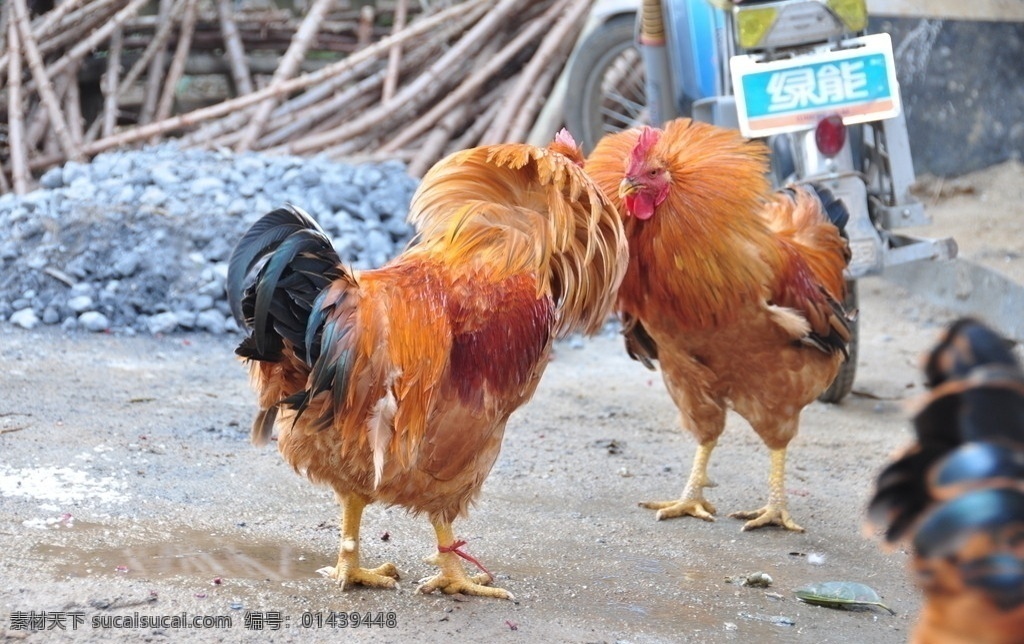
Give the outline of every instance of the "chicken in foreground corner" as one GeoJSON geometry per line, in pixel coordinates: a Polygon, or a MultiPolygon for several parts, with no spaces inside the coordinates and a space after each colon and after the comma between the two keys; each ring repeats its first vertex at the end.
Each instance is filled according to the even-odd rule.
{"type": "Polygon", "coordinates": [[[768,504],[759,509],[730,515],[747,520],[744,531],[772,524],[802,532],[788,511],[784,480],[787,446],[797,432],[800,411],[831,384],[848,352],[849,318],[840,303],[844,296],[844,269],[851,256],[841,232],[849,214],[830,194],[800,187],[772,193],[767,180],[767,150],[761,143],[744,140],[738,132],[681,118],[661,129],[637,128],[603,137],[584,167],[606,194],[614,195],[629,240],[630,262],[617,299],[629,354],[653,370],[656,360],[685,428],[697,438],[698,446],[688,481],[679,499],[641,503],[663,519],[688,515],[711,521],[717,510],[704,496],[709,458],[725,426],[728,407],[746,419],[771,451],[768,504]]]}
{"type": "Polygon", "coordinates": [[[884,529],[887,544],[911,540],[914,571],[926,600],[912,639],[915,643],[1006,644],[1024,641],[1024,373],[1005,340],[976,319],[964,318],[953,323],[926,359],[925,376],[930,391],[925,395],[914,418],[916,442],[880,473],[868,511],[871,524],[884,529]]]}
{"type": "Polygon", "coordinates": [[[325,571],[344,586],[395,587],[398,574],[392,563],[364,569],[359,556],[359,527],[364,506],[373,502],[402,506],[416,514],[425,513],[435,528],[438,549],[431,559],[441,570],[419,589],[511,599],[509,591],[489,586],[490,574],[468,576],[458,557],[473,561],[453,534],[452,521],[466,513],[495,462],[509,415],[531,397],[547,364],[553,339],[574,332],[596,332],[605,320],[626,267],[626,243],[616,211],[574,160],[555,150],[572,140],[563,133],[551,150],[522,144],[495,145],[458,152],[440,161],[425,175],[410,205],[410,219],[418,234],[404,253],[377,270],[357,271],[344,267],[324,232],[309,216],[294,206],[275,210],[256,222],[239,242],[229,263],[228,290],[234,313],[250,333],[235,351],[249,363],[260,408],[251,432],[255,443],[265,443],[277,425],[279,452],[300,474],[333,488],[342,507],[341,546],[336,566],[325,571]]]}

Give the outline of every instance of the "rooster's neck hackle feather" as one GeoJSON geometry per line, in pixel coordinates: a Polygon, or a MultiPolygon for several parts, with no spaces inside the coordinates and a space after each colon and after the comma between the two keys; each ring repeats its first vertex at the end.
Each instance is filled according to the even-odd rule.
{"type": "MultiPolygon", "coordinates": [[[[667,198],[645,222],[627,216],[625,224],[630,246],[631,263],[620,292],[628,305],[642,310],[646,302],[630,299],[646,290],[645,300],[673,306],[672,314],[686,326],[704,326],[724,319],[742,303],[760,300],[771,273],[769,264],[780,261],[772,252],[771,235],[758,213],[770,188],[766,177],[768,152],[761,143],[746,141],[736,132],[682,119],[671,122],[662,133],[652,128],[636,129],[604,137],[588,159],[586,169],[607,194],[616,195],[620,182],[636,154],[645,154],[642,161],[667,169],[671,183],[667,198]]],[[[624,213],[625,203],[617,197],[616,206],[624,213]]]]}
{"type": "Polygon", "coordinates": [[[656,182],[663,171],[669,184],[666,198],[648,219],[624,218],[631,255],[630,268],[620,290],[619,307],[643,319],[670,318],[686,328],[704,328],[734,322],[743,311],[770,303],[769,314],[788,336],[828,353],[845,353],[850,336],[849,320],[840,303],[844,296],[844,269],[850,253],[835,224],[841,225],[848,214],[840,202],[802,188],[772,194],[767,177],[769,151],[759,142],[746,140],[736,131],[679,118],[669,123],[664,131],[644,127],[604,137],[588,160],[587,169],[604,191],[615,194],[624,176],[631,177],[630,172],[650,172],[656,182]]]}
{"type": "Polygon", "coordinates": [[[480,271],[497,282],[525,270],[537,276],[537,297],[552,296],[558,310],[557,335],[578,331],[593,332],[602,324],[613,302],[614,292],[622,278],[627,260],[625,239],[615,208],[574,162],[564,154],[523,144],[508,144],[482,147],[456,153],[438,163],[425,175],[412,201],[410,220],[418,231],[411,253],[440,257],[456,271],[480,271]]]}

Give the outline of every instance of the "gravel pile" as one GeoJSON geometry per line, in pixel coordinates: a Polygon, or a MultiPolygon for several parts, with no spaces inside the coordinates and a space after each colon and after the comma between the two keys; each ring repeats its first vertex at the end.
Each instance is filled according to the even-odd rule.
{"type": "Polygon", "coordinates": [[[182,150],[169,143],[140,150],[104,153],[88,164],[69,163],[42,176],[41,189],[23,196],[0,194],[0,321],[30,329],[40,324],[93,331],[168,333],[178,330],[202,330],[220,334],[236,330],[224,292],[227,262],[234,245],[250,224],[267,212],[290,201],[313,215],[331,236],[343,260],[358,268],[377,267],[399,252],[412,234],[404,219],[417,181],[406,174],[402,162],[352,165],[322,159],[182,150]]]}

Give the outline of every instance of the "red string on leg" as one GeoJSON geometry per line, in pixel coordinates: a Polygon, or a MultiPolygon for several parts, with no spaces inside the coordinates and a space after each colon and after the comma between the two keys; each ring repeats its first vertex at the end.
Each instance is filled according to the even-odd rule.
{"type": "Polygon", "coordinates": [[[492,580],[495,579],[494,575],[486,568],[474,557],[460,548],[468,543],[464,540],[456,540],[449,546],[438,546],[438,551],[442,553],[453,553],[474,565],[481,571],[488,575],[492,580]]]}

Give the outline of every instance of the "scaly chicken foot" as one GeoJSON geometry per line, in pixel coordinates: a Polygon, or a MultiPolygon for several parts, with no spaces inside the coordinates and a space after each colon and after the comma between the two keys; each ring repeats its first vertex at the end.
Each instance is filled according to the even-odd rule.
{"type": "Polygon", "coordinates": [[[730,518],[749,519],[742,528],[743,532],[771,525],[777,525],[796,532],[804,532],[804,529],[793,521],[789,512],[786,508],[769,504],[757,510],[749,511],[738,511],[730,514],[730,518]]]}
{"type": "Polygon", "coordinates": [[[717,511],[714,505],[703,497],[703,488],[716,486],[707,476],[707,468],[711,453],[716,445],[716,441],[711,441],[698,446],[688,480],[680,499],[668,501],[651,501],[638,503],[641,507],[657,510],[656,519],[661,520],[685,516],[693,516],[706,521],[715,521],[714,515],[717,511]]]}
{"type": "Polygon", "coordinates": [[[446,594],[460,594],[515,600],[514,596],[506,590],[489,586],[494,579],[487,571],[470,577],[465,571],[456,550],[463,544],[455,541],[450,523],[446,522],[433,522],[437,536],[438,552],[426,559],[427,562],[438,566],[441,570],[439,574],[422,581],[417,591],[428,594],[438,589],[446,594]]]}
{"type": "Polygon", "coordinates": [[[400,577],[396,567],[390,562],[372,569],[364,568],[359,565],[359,532],[362,512],[367,503],[365,499],[356,495],[339,495],[338,499],[342,506],[341,544],[337,563],[335,567],[323,567],[316,572],[336,580],[343,590],[358,585],[379,588],[397,588],[397,581],[400,577]]]}
{"type": "Polygon", "coordinates": [[[357,562],[354,566],[340,560],[335,567],[327,567],[321,568],[317,572],[336,581],[345,590],[357,585],[379,588],[397,588],[399,576],[397,569],[392,563],[386,563],[375,568],[370,569],[359,567],[357,562]]]}
{"type": "Polygon", "coordinates": [[[748,520],[741,530],[747,531],[770,525],[777,525],[796,532],[804,532],[804,528],[793,521],[787,508],[787,499],[784,484],[786,449],[771,450],[771,467],[769,481],[769,503],[763,507],[753,511],[742,511],[731,513],[729,517],[748,520]]]}

